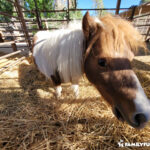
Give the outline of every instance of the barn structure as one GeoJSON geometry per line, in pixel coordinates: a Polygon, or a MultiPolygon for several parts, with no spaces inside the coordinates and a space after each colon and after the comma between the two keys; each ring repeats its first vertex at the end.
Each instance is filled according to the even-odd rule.
{"type": "MultiPolygon", "coordinates": [[[[148,48],[150,51],[150,2],[137,6],[132,6],[129,8],[120,8],[121,0],[117,0],[116,8],[86,8],[82,9],[77,7],[77,1],[65,0],[63,7],[57,0],[55,10],[39,10],[36,0],[34,0],[35,9],[32,10],[25,8],[19,0],[5,0],[14,6],[13,15],[10,15],[7,11],[5,12],[0,11],[0,15],[9,17],[9,21],[3,20],[0,21],[0,149],[21,150],[25,149],[40,150],[62,149],[70,150],[111,149],[120,149],[118,142],[133,144],[132,146],[124,147],[124,149],[138,149],[134,143],[149,143],[150,134],[150,123],[144,130],[137,131],[126,124],[122,124],[115,119],[108,105],[104,102],[102,98],[86,79],[81,79],[80,86],[81,96],[76,100],[70,93],[69,85],[63,85],[66,89],[60,101],[56,100],[54,94],[54,90],[45,79],[36,69],[30,60],[32,45],[32,38],[35,33],[40,30],[56,30],[67,24],[74,19],[71,13],[74,12],[83,12],[87,11],[92,12],[98,12],[98,14],[103,15],[103,12],[109,12],[120,16],[131,21],[143,36],[143,40],[147,43],[148,48]],[[53,14],[53,17],[43,17],[44,12],[45,13],[53,14]],[[33,14],[37,17],[31,18],[26,17],[27,13],[29,15],[33,14]],[[63,14],[63,18],[59,19],[58,16],[63,14]]],[[[149,98],[150,98],[150,56],[146,55],[147,56],[137,56],[133,62],[133,66],[149,98]]],[[[149,146],[139,148],[144,150],[149,146]]],[[[142,51],[139,55],[144,55],[142,51]]],[[[83,19],[79,17],[78,19],[83,19]]]]}

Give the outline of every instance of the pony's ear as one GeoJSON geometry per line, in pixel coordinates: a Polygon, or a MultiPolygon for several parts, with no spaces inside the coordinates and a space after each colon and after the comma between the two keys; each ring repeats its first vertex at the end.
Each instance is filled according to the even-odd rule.
{"type": "Polygon", "coordinates": [[[98,30],[99,29],[103,27],[103,25],[101,21],[97,18],[95,18],[95,19],[90,16],[89,12],[87,12],[84,16],[82,22],[82,26],[84,35],[87,41],[88,40],[89,40],[91,36],[95,35],[98,30]]]}

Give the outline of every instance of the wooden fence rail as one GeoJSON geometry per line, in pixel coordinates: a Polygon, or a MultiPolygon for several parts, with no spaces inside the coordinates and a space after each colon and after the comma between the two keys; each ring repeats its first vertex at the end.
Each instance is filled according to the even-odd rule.
{"type": "MultiPolygon", "coordinates": [[[[18,16],[15,16],[11,15],[6,12],[4,12],[0,11],[0,15],[6,16],[10,18],[10,21],[0,21],[0,30],[8,33],[15,38],[20,38],[20,41],[15,39],[14,43],[19,42],[22,40],[27,43],[28,52],[28,54],[32,47],[31,41],[32,42],[33,33],[34,33],[40,30],[52,30],[60,28],[58,23],[63,24],[65,24],[70,23],[68,22],[72,20],[70,13],[72,12],[79,11],[113,11],[115,14],[128,19],[133,22],[134,26],[135,26],[140,29],[142,35],[144,35],[146,41],[150,36],[150,3],[146,3],[146,4],[140,6],[136,6],[128,8],[120,8],[121,2],[121,0],[117,0],[116,7],[117,8],[87,8],[81,9],[77,8],[77,5],[76,0],[74,1],[75,3],[75,7],[71,9],[70,5],[69,0],[67,0],[66,4],[67,8],[60,10],[39,10],[36,3],[36,0],[34,0],[35,5],[35,9],[34,10],[30,10],[20,5],[19,0],[5,0],[7,1],[14,5],[16,10],[12,11],[18,16]],[[64,19],[50,18],[41,18],[41,13],[65,13],[65,15],[64,19]],[[8,24],[20,24],[20,28],[14,28],[10,29],[8,24]],[[25,17],[25,13],[35,14],[36,18],[27,18],[25,17]],[[16,34],[13,33],[18,32],[19,34],[20,35],[16,34]],[[141,28],[144,28],[144,31],[141,30],[141,28]],[[5,28],[4,30],[4,26],[8,28],[7,29],[5,28]],[[14,20],[11,19],[14,18],[14,20]]],[[[5,55],[0,57],[0,60],[15,55],[19,54],[23,51],[21,50],[17,51],[14,51],[10,54],[5,55]]],[[[4,71],[12,65],[14,65],[14,63],[9,65],[4,69],[3,67],[2,71],[4,71]]],[[[23,60],[25,56],[24,55],[22,60],[21,58],[17,63],[18,63],[23,60]]],[[[7,38],[7,35],[2,36],[7,38]]]]}

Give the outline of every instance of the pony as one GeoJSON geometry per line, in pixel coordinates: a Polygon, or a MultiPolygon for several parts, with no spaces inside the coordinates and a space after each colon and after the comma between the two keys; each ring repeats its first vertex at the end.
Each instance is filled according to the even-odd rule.
{"type": "Polygon", "coordinates": [[[0,43],[4,42],[3,35],[3,34],[0,30],[0,43]]]}
{"type": "Polygon", "coordinates": [[[77,22],[69,24],[68,28],[64,28],[50,32],[46,31],[40,31],[34,36],[33,41],[33,55],[34,61],[39,70],[48,78],[50,78],[52,82],[56,87],[56,92],[60,97],[62,88],[61,87],[61,83],[71,82],[76,96],[79,94],[78,85],[79,80],[85,72],[87,78],[96,88],[112,108],[112,111],[117,118],[122,121],[125,121],[131,126],[138,129],[143,128],[150,119],[150,102],[145,93],[138,79],[131,66],[131,62],[134,57],[134,53],[141,47],[145,48],[145,45],[139,32],[133,27],[131,23],[117,16],[107,15],[103,17],[99,18],[95,18],[90,16],[88,11],[84,16],[81,23],[77,22]]]}

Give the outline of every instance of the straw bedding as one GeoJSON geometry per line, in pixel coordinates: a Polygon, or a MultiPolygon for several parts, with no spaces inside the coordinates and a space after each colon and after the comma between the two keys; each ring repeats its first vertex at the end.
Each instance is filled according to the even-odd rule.
{"type": "MultiPolygon", "coordinates": [[[[54,88],[49,85],[49,81],[45,79],[45,77],[38,72],[35,67],[26,60],[24,60],[21,64],[17,65],[13,70],[7,71],[0,76],[0,149],[15,150],[24,150],[28,149],[33,150],[95,150],[102,149],[100,150],[133,149],[148,150],[150,147],[127,147],[119,148],[118,143],[121,139],[125,142],[150,142],[150,123],[143,130],[136,130],[124,123],[119,122],[112,113],[110,108],[93,86],[89,83],[85,77],[80,82],[80,95],[78,99],[75,98],[69,84],[63,85],[63,91],[61,99],[56,99],[54,88]]],[[[135,59],[133,63],[133,67],[139,78],[149,98],[150,98],[150,56],[142,56],[135,59]]],[[[10,59],[6,61],[14,61],[10,59]]]]}

